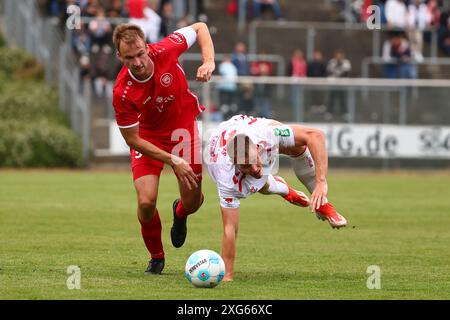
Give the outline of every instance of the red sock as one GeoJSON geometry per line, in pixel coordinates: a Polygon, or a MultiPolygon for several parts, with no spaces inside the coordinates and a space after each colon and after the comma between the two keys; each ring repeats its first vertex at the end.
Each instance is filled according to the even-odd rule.
{"type": "Polygon", "coordinates": [[[185,208],[180,200],[178,203],[175,212],[176,210],[176,215],[180,218],[186,218],[189,214],[189,212],[185,208]]]}
{"type": "Polygon", "coordinates": [[[152,258],[157,259],[164,259],[164,253],[161,236],[161,232],[162,228],[160,218],[157,210],[153,219],[146,223],[140,221],[141,227],[141,233],[145,244],[152,258]]]}
{"type": "MultiPolygon", "coordinates": [[[[175,212],[176,210],[176,215],[180,218],[185,218],[189,215],[195,212],[196,211],[192,212],[188,211],[183,205],[181,199],[178,203],[175,212]]],[[[201,206],[204,200],[204,196],[202,192],[201,199],[201,201],[200,206],[201,206]]]]}

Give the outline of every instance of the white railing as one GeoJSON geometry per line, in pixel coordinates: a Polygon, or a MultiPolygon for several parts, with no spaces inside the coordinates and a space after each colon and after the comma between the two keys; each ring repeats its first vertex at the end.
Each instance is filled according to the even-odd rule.
{"type": "MultiPolygon", "coordinates": [[[[381,40],[382,33],[391,31],[384,26],[380,29],[369,30],[366,24],[362,23],[346,23],[324,22],[310,22],[288,21],[279,22],[277,21],[254,21],[250,23],[248,35],[249,43],[249,53],[258,53],[258,31],[262,29],[273,29],[282,31],[288,29],[298,30],[306,33],[306,56],[308,60],[312,60],[315,47],[315,42],[318,31],[327,31],[331,34],[342,33],[348,31],[367,31],[371,38],[372,46],[371,48],[372,56],[381,56],[381,40]]],[[[430,57],[437,57],[438,53],[438,33],[434,30],[430,29],[431,32],[430,57]]],[[[357,41],[355,38],[355,44],[357,41]]]]}
{"type": "MultiPolygon", "coordinates": [[[[370,65],[374,64],[375,65],[383,65],[389,63],[395,63],[395,60],[387,61],[382,57],[365,57],[362,62],[361,67],[361,72],[362,72],[361,76],[364,78],[370,78],[370,65]]],[[[413,65],[436,66],[450,66],[450,58],[440,58],[434,57],[436,58],[425,58],[421,61],[411,60],[409,63],[413,65]]],[[[445,78],[450,79],[450,71],[445,78]]]]}
{"type": "MultiPolygon", "coordinates": [[[[282,101],[283,106],[274,106],[274,108],[288,108],[292,110],[291,117],[292,121],[299,122],[304,122],[309,120],[305,118],[305,90],[318,91],[323,96],[328,94],[334,90],[345,92],[347,96],[346,100],[348,111],[347,123],[357,123],[355,113],[367,104],[374,102],[370,100],[370,93],[382,94],[383,100],[379,101],[380,111],[383,115],[381,120],[385,123],[390,122],[390,118],[387,114],[391,112],[390,109],[395,106],[398,110],[397,118],[399,126],[408,124],[408,105],[418,98],[417,90],[427,88],[436,89],[444,98],[439,101],[443,107],[449,107],[448,102],[450,99],[450,80],[446,79],[384,79],[362,78],[304,78],[282,77],[239,77],[235,82],[239,84],[251,84],[255,85],[260,84],[278,86],[285,86],[285,92],[292,92],[292,88],[297,87],[296,96],[293,102],[286,98],[282,101]],[[360,105],[356,99],[356,93],[360,93],[360,105]],[[395,98],[389,96],[395,94],[395,98]]],[[[200,93],[205,106],[213,105],[217,98],[217,85],[224,81],[230,81],[221,77],[216,76],[209,82],[201,85],[201,89],[200,93]]],[[[276,97],[271,97],[272,103],[276,102],[276,97]]],[[[191,85],[195,85],[192,81],[191,85]]]]}

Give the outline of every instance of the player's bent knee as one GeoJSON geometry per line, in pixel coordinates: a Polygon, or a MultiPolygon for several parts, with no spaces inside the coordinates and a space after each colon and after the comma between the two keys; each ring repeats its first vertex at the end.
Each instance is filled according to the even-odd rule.
{"type": "Polygon", "coordinates": [[[138,206],[141,212],[145,212],[146,213],[145,216],[150,218],[154,216],[156,209],[156,199],[142,198],[138,200],[138,206]]]}
{"type": "Polygon", "coordinates": [[[183,206],[190,214],[196,212],[202,206],[204,198],[203,193],[199,193],[201,194],[198,197],[197,195],[193,197],[183,198],[182,196],[181,201],[181,202],[183,205],[183,206]]]}
{"type": "Polygon", "coordinates": [[[201,197],[197,197],[190,199],[182,200],[183,207],[190,213],[195,213],[201,206],[203,202],[203,195],[199,196],[201,197]]]}
{"type": "Polygon", "coordinates": [[[156,199],[146,198],[140,198],[138,201],[138,206],[141,208],[145,209],[149,209],[156,208],[156,199]]]}
{"type": "Polygon", "coordinates": [[[183,203],[183,205],[188,212],[190,213],[194,213],[200,208],[201,204],[199,201],[191,202],[187,201],[189,202],[183,203]]]}

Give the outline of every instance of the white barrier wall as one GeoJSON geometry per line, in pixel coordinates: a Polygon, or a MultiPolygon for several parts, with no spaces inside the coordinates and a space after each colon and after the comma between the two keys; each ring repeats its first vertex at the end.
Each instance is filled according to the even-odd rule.
{"type": "Polygon", "coordinates": [[[450,127],[417,126],[413,126],[354,124],[350,125],[340,124],[307,124],[323,130],[327,137],[327,143],[329,155],[335,157],[357,157],[380,158],[417,158],[440,159],[450,159],[450,127]]]}
{"type": "MultiPolygon", "coordinates": [[[[441,127],[425,126],[406,126],[374,124],[337,124],[309,123],[306,125],[323,130],[327,138],[327,142],[328,152],[330,157],[349,157],[382,158],[391,159],[396,158],[415,159],[419,158],[434,159],[450,159],[450,126],[441,127]]],[[[129,154],[129,149],[122,137],[118,128],[115,122],[111,122],[110,127],[110,153],[113,155],[122,155],[129,154]]],[[[208,137],[208,128],[213,128],[218,124],[212,123],[204,124],[199,121],[199,127],[204,142],[208,137]]]]}

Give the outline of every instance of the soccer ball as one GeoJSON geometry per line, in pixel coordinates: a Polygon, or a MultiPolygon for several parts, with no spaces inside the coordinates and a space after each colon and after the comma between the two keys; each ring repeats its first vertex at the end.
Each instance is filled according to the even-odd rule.
{"type": "Polygon", "coordinates": [[[222,280],[225,274],[225,265],[223,260],[219,254],[211,250],[200,250],[193,253],[188,259],[185,266],[185,275],[189,282],[196,287],[205,287],[212,288],[218,285],[222,280]]]}

